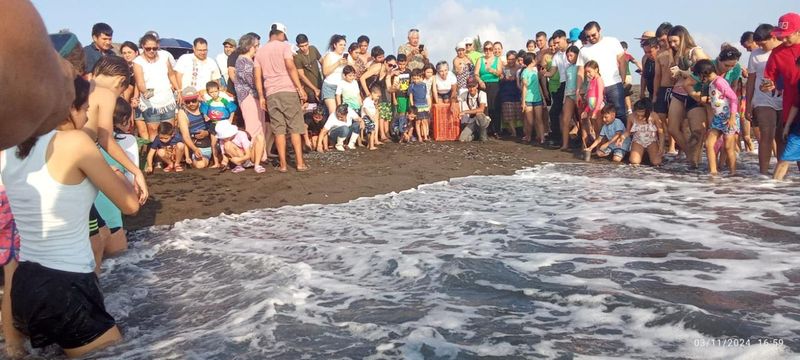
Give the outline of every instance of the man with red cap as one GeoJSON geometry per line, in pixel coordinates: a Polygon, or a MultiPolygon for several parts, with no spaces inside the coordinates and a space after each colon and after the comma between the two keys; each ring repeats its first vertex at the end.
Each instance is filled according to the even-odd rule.
{"type": "Polygon", "coordinates": [[[776,83],[782,83],[783,95],[783,119],[782,123],[786,123],[790,107],[798,100],[798,80],[800,80],[800,72],[795,64],[797,58],[800,57],[800,14],[794,13],[787,13],[780,17],[778,24],[775,28],[772,33],[775,37],[784,43],[772,50],[767,62],[764,72],[764,78],[760,86],[762,91],[773,91],[776,87],[776,83]]]}

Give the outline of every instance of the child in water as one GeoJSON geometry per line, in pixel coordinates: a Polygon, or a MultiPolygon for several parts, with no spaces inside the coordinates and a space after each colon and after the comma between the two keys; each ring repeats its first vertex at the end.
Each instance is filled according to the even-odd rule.
{"type": "Polygon", "coordinates": [[[739,126],[738,97],[725,78],[716,74],[716,67],[712,61],[704,59],[698,61],[693,68],[693,73],[700,78],[702,83],[708,84],[708,95],[701,98],[702,102],[707,102],[713,111],[713,115],[711,119],[705,142],[710,175],[718,175],[717,162],[717,154],[719,149],[715,146],[720,135],[724,138],[724,148],[730,175],[735,175],[736,169],[736,142],[739,126]]]}

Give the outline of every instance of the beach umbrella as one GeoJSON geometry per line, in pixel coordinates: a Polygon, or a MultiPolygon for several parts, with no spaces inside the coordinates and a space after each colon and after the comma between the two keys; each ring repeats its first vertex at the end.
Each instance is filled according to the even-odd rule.
{"type": "Polygon", "coordinates": [[[192,44],[186,41],[178,39],[172,38],[162,38],[159,42],[160,48],[169,52],[177,59],[182,55],[194,52],[193,51],[192,44]]]}

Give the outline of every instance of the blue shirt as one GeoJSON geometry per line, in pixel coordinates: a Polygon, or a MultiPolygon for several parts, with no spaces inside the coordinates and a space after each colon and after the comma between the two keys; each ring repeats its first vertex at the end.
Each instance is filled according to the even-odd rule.
{"type": "Polygon", "coordinates": [[[91,73],[95,65],[100,58],[104,56],[117,56],[111,49],[101,52],[93,43],[83,48],[84,52],[86,61],[85,66],[85,73],[91,73]]]}
{"type": "MultiPolygon", "coordinates": [[[[600,134],[604,137],[609,140],[613,138],[618,133],[623,133],[627,130],[624,124],[620,119],[616,119],[610,124],[605,124],[602,126],[600,134]]],[[[627,137],[623,142],[622,146],[616,146],[616,143],[609,144],[608,148],[612,150],[621,149],[625,151],[629,151],[631,143],[631,137],[627,137]]]]}
{"type": "Polygon", "coordinates": [[[161,142],[160,138],[157,136],[149,146],[150,149],[159,149],[170,146],[173,146],[177,144],[182,141],[180,134],[176,132],[170,140],[166,143],[161,142]]]}
{"type": "Polygon", "coordinates": [[[413,83],[410,85],[408,90],[411,95],[412,93],[414,100],[414,106],[418,107],[428,107],[429,105],[427,101],[427,86],[423,81],[418,83],[413,83]]]}

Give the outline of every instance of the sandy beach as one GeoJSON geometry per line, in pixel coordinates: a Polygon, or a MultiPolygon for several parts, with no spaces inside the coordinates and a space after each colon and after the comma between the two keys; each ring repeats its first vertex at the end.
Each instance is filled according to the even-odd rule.
{"type": "Polygon", "coordinates": [[[164,173],[159,170],[148,176],[151,197],[136,216],[125,218],[126,229],[133,230],[153,225],[168,225],[185,219],[204,218],[256,209],[315,203],[320,204],[341,203],[357,198],[405,190],[424,184],[473,175],[507,175],[521,169],[545,162],[579,161],[575,154],[520,143],[510,140],[493,140],[485,143],[475,142],[467,143],[445,142],[401,144],[389,143],[374,151],[360,148],[342,153],[336,152],[306,154],[311,170],[302,174],[292,169],[287,173],[279,173],[276,168],[271,168],[264,174],[257,174],[251,170],[238,174],[210,169],[199,170],[189,169],[182,173],[164,173]]]}

